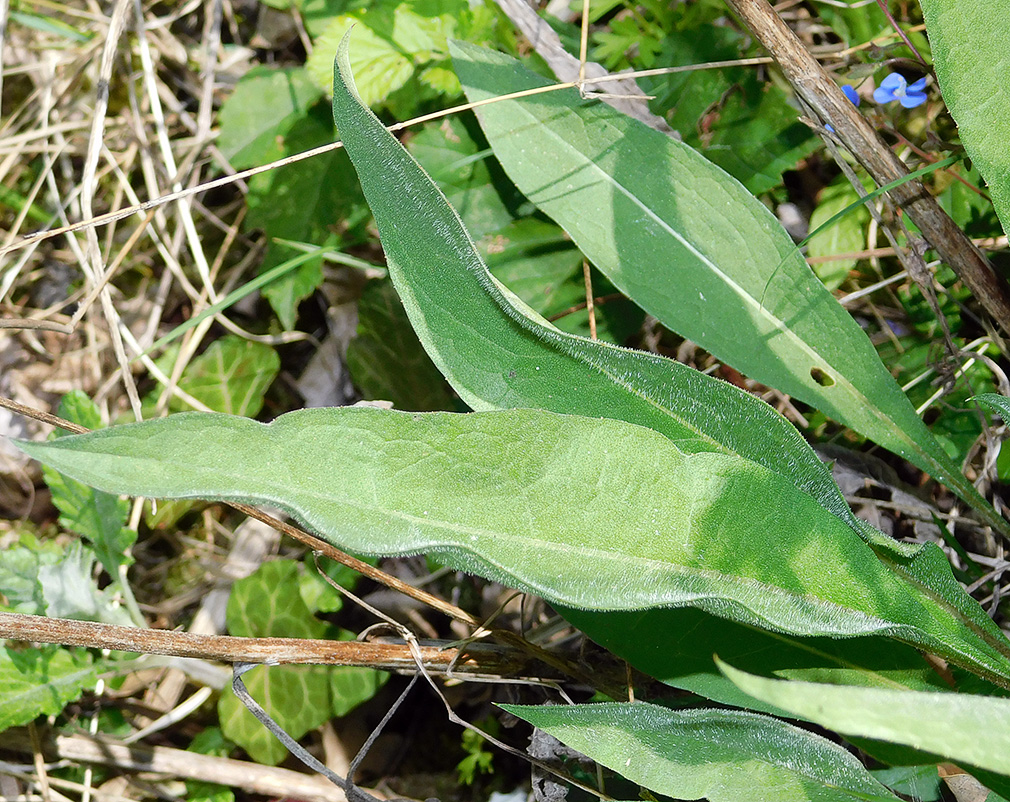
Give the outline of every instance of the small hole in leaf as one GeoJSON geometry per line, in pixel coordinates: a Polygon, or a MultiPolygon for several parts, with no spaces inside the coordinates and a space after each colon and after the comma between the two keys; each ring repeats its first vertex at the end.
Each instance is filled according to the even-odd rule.
{"type": "Polygon", "coordinates": [[[825,372],[819,368],[813,367],[810,372],[811,377],[816,382],[823,387],[832,387],[835,383],[833,378],[825,372]]]}

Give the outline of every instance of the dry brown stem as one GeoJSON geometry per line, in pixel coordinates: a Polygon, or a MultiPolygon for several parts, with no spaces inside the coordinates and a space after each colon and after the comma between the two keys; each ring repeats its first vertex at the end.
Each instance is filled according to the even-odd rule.
{"type": "MultiPolygon", "coordinates": [[[[728,4],[775,59],[798,95],[826,122],[830,122],[840,140],[880,186],[902,178],[909,172],[863,115],[859,113],[828,74],[766,0],[726,0],[728,4]]],[[[937,203],[919,180],[911,180],[888,192],[896,203],[905,210],[940,256],[955,272],[1005,332],[1010,332],[1010,288],[995,272],[987,259],[937,203]]]]}

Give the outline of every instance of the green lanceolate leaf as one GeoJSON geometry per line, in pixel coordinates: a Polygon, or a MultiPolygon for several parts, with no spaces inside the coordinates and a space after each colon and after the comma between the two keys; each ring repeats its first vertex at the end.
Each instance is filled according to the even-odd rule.
{"type": "Polygon", "coordinates": [[[654,792],[680,799],[706,799],[712,802],[851,802],[855,800],[898,800],[847,751],[821,737],[772,718],[740,711],[718,710],[673,710],[644,703],[628,704],[606,703],[568,706],[533,706],[502,705],[503,709],[545,731],[599,763],[654,792]]]}
{"type": "Polygon", "coordinates": [[[996,626],[971,623],[885,566],[851,528],[781,476],[741,457],[710,452],[685,454],[659,432],[619,421],[568,416],[530,409],[468,414],[411,414],[365,408],[336,408],[294,411],[266,426],[247,419],[213,414],[183,414],[46,443],[21,443],[23,450],[71,476],[84,478],[104,490],[148,497],[229,499],[267,503],[287,509],[326,539],[352,551],[380,554],[430,553],[446,563],[577,608],[607,610],[691,606],[747,624],[794,634],[848,637],[880,633],[930,650],[1004,685],[1010,685],[1010,645],[996,626]]]}
{"type": "Polygon", "coordinates": [[[938,82],[947,106],[958,127],[965,150],[986,181],[993,204],[1005,231],[1010,231],[1010,156],[1006,147],[1010,138],[1010,100],[1005,91],[1007,62],[1006,55],[1010,50],[1010,28],[995,20],[1005,20],[1010,14],[1010,1],[1001,0],[985,3],[959,3],[954,0],[921,0],[938,82]]]}
{"type": "Polygon", "coordinates": [[[903,546],[854,518],[828,471],[794,428],[771,408],[743,391],[665,358],[615,347],[558,331],[505,290],[489,274],[461,220],[432,181],[355,95],[344,48],[338,52],[333,105],[338,128],[379,228],[391,277],[418,336],[441,371],[466,402],[476,409],[531,407],[566,413],[614,418],[649,427],[668,436],[685,452],[712,451],[740,455],[782,475],[852,527],[896,570],[918,584],[919,590],[951,608],[981,634],[995,631],[991,621],[954,581],[942,555],[935,546],[903,546]]]}
{"type": "Polygon", "coordinates": [[[747,674],[721,662],[719,667],[736,685],[749,694],[842,734],[878,739],[909,746],[967,764],[1006,775],[1010,773],[1010,700],[985,696],[859,688],[804,682],[768,679],[747,674]]]}
{"type": "Polygon", "coordinates": [[[346,150],[354,164],[380,232],[390,274],[414,328],[433,361],[466,403],[477,410],[535,407],[562,413],[609,417],[647,426],[668,436],[685,452],[713,451],[740,454],[784,475],[838,516],[852,521],[852,514],[825,467],[794,428],[767,405],[739,389],[666,358],[609,345],[558,331],[493,279],[456,212],[429,177],[358,98],[347,63],[346,41],[338,53],[334,79],[334,118],[346,150]]]}
{"type": "MultiPolygon", "coordinates": [[[[877,356],[868,338],[810,270],[798,249],[769,210],[734,179],[692,149],[600,103],[582,101],[572,88],[477,107],[476,113],[501,165],[524,194],[566,229],[586,256],[622,291],[666,325],[748,375],[800,399],[899,454],[943,482],[986,516],[987,523],[1005,531],[1006,524],[968,482],[924,424],[877,356]]],[[[546,85],[545,81],[507,56],[463,43],[453,43],[454,63],[471,102],[546,85]]]]}
{"type": "MultiPolygon", "coordinates": [[[[52,493],[52,501],[59,511],[61,525],[85,538],[91,545],[102,565],[113,580],[118,580],[120,566],[130,566],[133,562],[131,550],[137,538],[137,532],[126,527],[129,511],[129,503],[113,495],[97,492],[86,484],[69,479],[52,470],[43,470],[43,476],[52,493]]],[[[57,412],[61,417],[89,428],[96,428],[102,426],[100,410],[84,392],[73,391],[62,398],[57,412]]]]}
{"type": "Polygon", "coordinates": [[[758,629],[714,616],[694,608],[674,608],[601,612],[561,607],[557,610],[591,639],[645,673],[673,687],[682,689],[718,703],[785,716],[785,711],[755,699],[738,688],[715,667],[714,654],[749,673],[775,677],[900,690],[950,690],[948,686],[916,649],[888,638],[869,637],[856,640],[821,637],[798,637],[758,629]]]}

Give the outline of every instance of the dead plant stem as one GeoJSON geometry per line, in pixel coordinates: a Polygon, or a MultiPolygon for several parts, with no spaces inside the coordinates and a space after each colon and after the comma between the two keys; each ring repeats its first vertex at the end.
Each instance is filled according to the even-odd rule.
{"type": "MultiPolygon", "coordinates": [[[[823,122],[830,122],[842,142],[879,185],[902,179],[908,171],[862,114],[858,111],[794,33],[775,12],[766,0],[727,0],[727,4],[741,19],[777,62],[796,92],[817,114],[823,122]]],[[[1010,289],[981,252],[942,209],[920,181],[912,180],[898,186],[888,194],[905,210],[941,257],[955,272],[1004,331],[1010,332],[1010,289]]]]}

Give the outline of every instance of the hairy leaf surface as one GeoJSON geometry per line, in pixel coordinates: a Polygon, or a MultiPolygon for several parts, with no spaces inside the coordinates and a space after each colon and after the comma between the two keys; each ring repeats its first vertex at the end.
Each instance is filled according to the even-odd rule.
{"type": "Polygon", "coordinates": [[[1006,146],[1010,139],[1010,102],[1006,90],[1006,78],[1010,65],[1010,27],[1003,23],[1010,15],[1010,0],[995,0],[983,4],[959,2],[955,0],[921,0],[938,82],[949,111],[956,122],[966,151],[987,182],[989,194],[1005,231],[1010,231],[1010,155],[1006,146]]]}
{"type": "MultiPolygon", "coordinates": [[[[1007,527],[965,478],[921,420],[875,352],[867,336],[814,275],[793,242],[768,209],[733,178],[687,146],[597,102],[583,102],[573,88],[479,106],[475,111],[500,163],[524,194],[566,229],[588,258],[620,289],[666,325],[748,375],[800,399],[900,455],[951,487],[999,529],[1007,527]]],[[[507,56],[465,43],[452,43],[453,60],[471,102],[544,86],[547,82],[507,56]]]]}
{"type": "Polygon", "coordinates": [[[713,802],[836,802],[858,800],[898,800],[853,757],[841,747],[821,737],[766,716],[732,710],[673,710],[644,703],[628,704],[606,703],[568,706],[538,706],[502,705],[503,709],[527,721],[598,762],[654,792],[680,799],[707,799],[713,802]]]}
{"type": "Polygon", "coordinates": [[[467,404],[477,410],[535,407],[562,413],[610,417],[646,426],[665,434],[686,452],[714,451],[739,454],[782,474],[837,515],[851,522],[852,514],[826,468],[790,424],[767,405],[739,389],[668,359],[593,341],[557,330],[502,286],[489,273],[461,219],[431,179],[357,97],[347,60],[346,39],[335,65],[333,109],[339,133],[358,175],[379,229],[391,277],[416,332],[436,365],[467,404]]]}
{"type": "Polygon", "coordinates": [[[852,527],[895,570],[941,603],[950,607],[978,633],[996,634],[991,620],[954,580],[942,554],[935,546],[907,546],[894,541],[855,518],[827,470],[796,430],[770,407],[738,389],[672,361],[559,332],[500,285],[490,275],[459,217],[422,169],[357,98],[347,63],[346,40],[335,65],[333,114],[379,228],[391,276],[413,326],[435,363],[466,402],[476,409],[531,407],[566,413],[614,418],[646,426],[664,434],[686,452],[724,452],[741,456],[778,473],[852,527]]]}
{"type": "Polygon", "coordinates": [[[271,504],[287,509],[325,538],[353,551],[386,554],[432,553],[445,563],[530,591],[567,606],[596,610],[691,606],[759,627],[797,634],[839,637],[878,634],[906,640],[1006,684],[1010,678],[1010,645],[993,623],[981,628],[883,564],[852,529],[776,473],[736,456],[713,453],[685,454],[659,432],[618,421],[558,415],[538,410],[455,414],[411,414],[365,408],[329,408],[291,412],[268,424],[220,414],[184,414],[45,443],[21,443],[27,452],[63,472],[108,491],[151,497],[228,499],[271,504]]]}
{"type": "Polygon", "coordinates": [[[749,694],[842,734],[879,739],[902,744],[1005,775],[1010,774],[1010,700],[986,696],[860,688],[756,677],[720,662],[720,668],[737,686],[749,694]]]}

